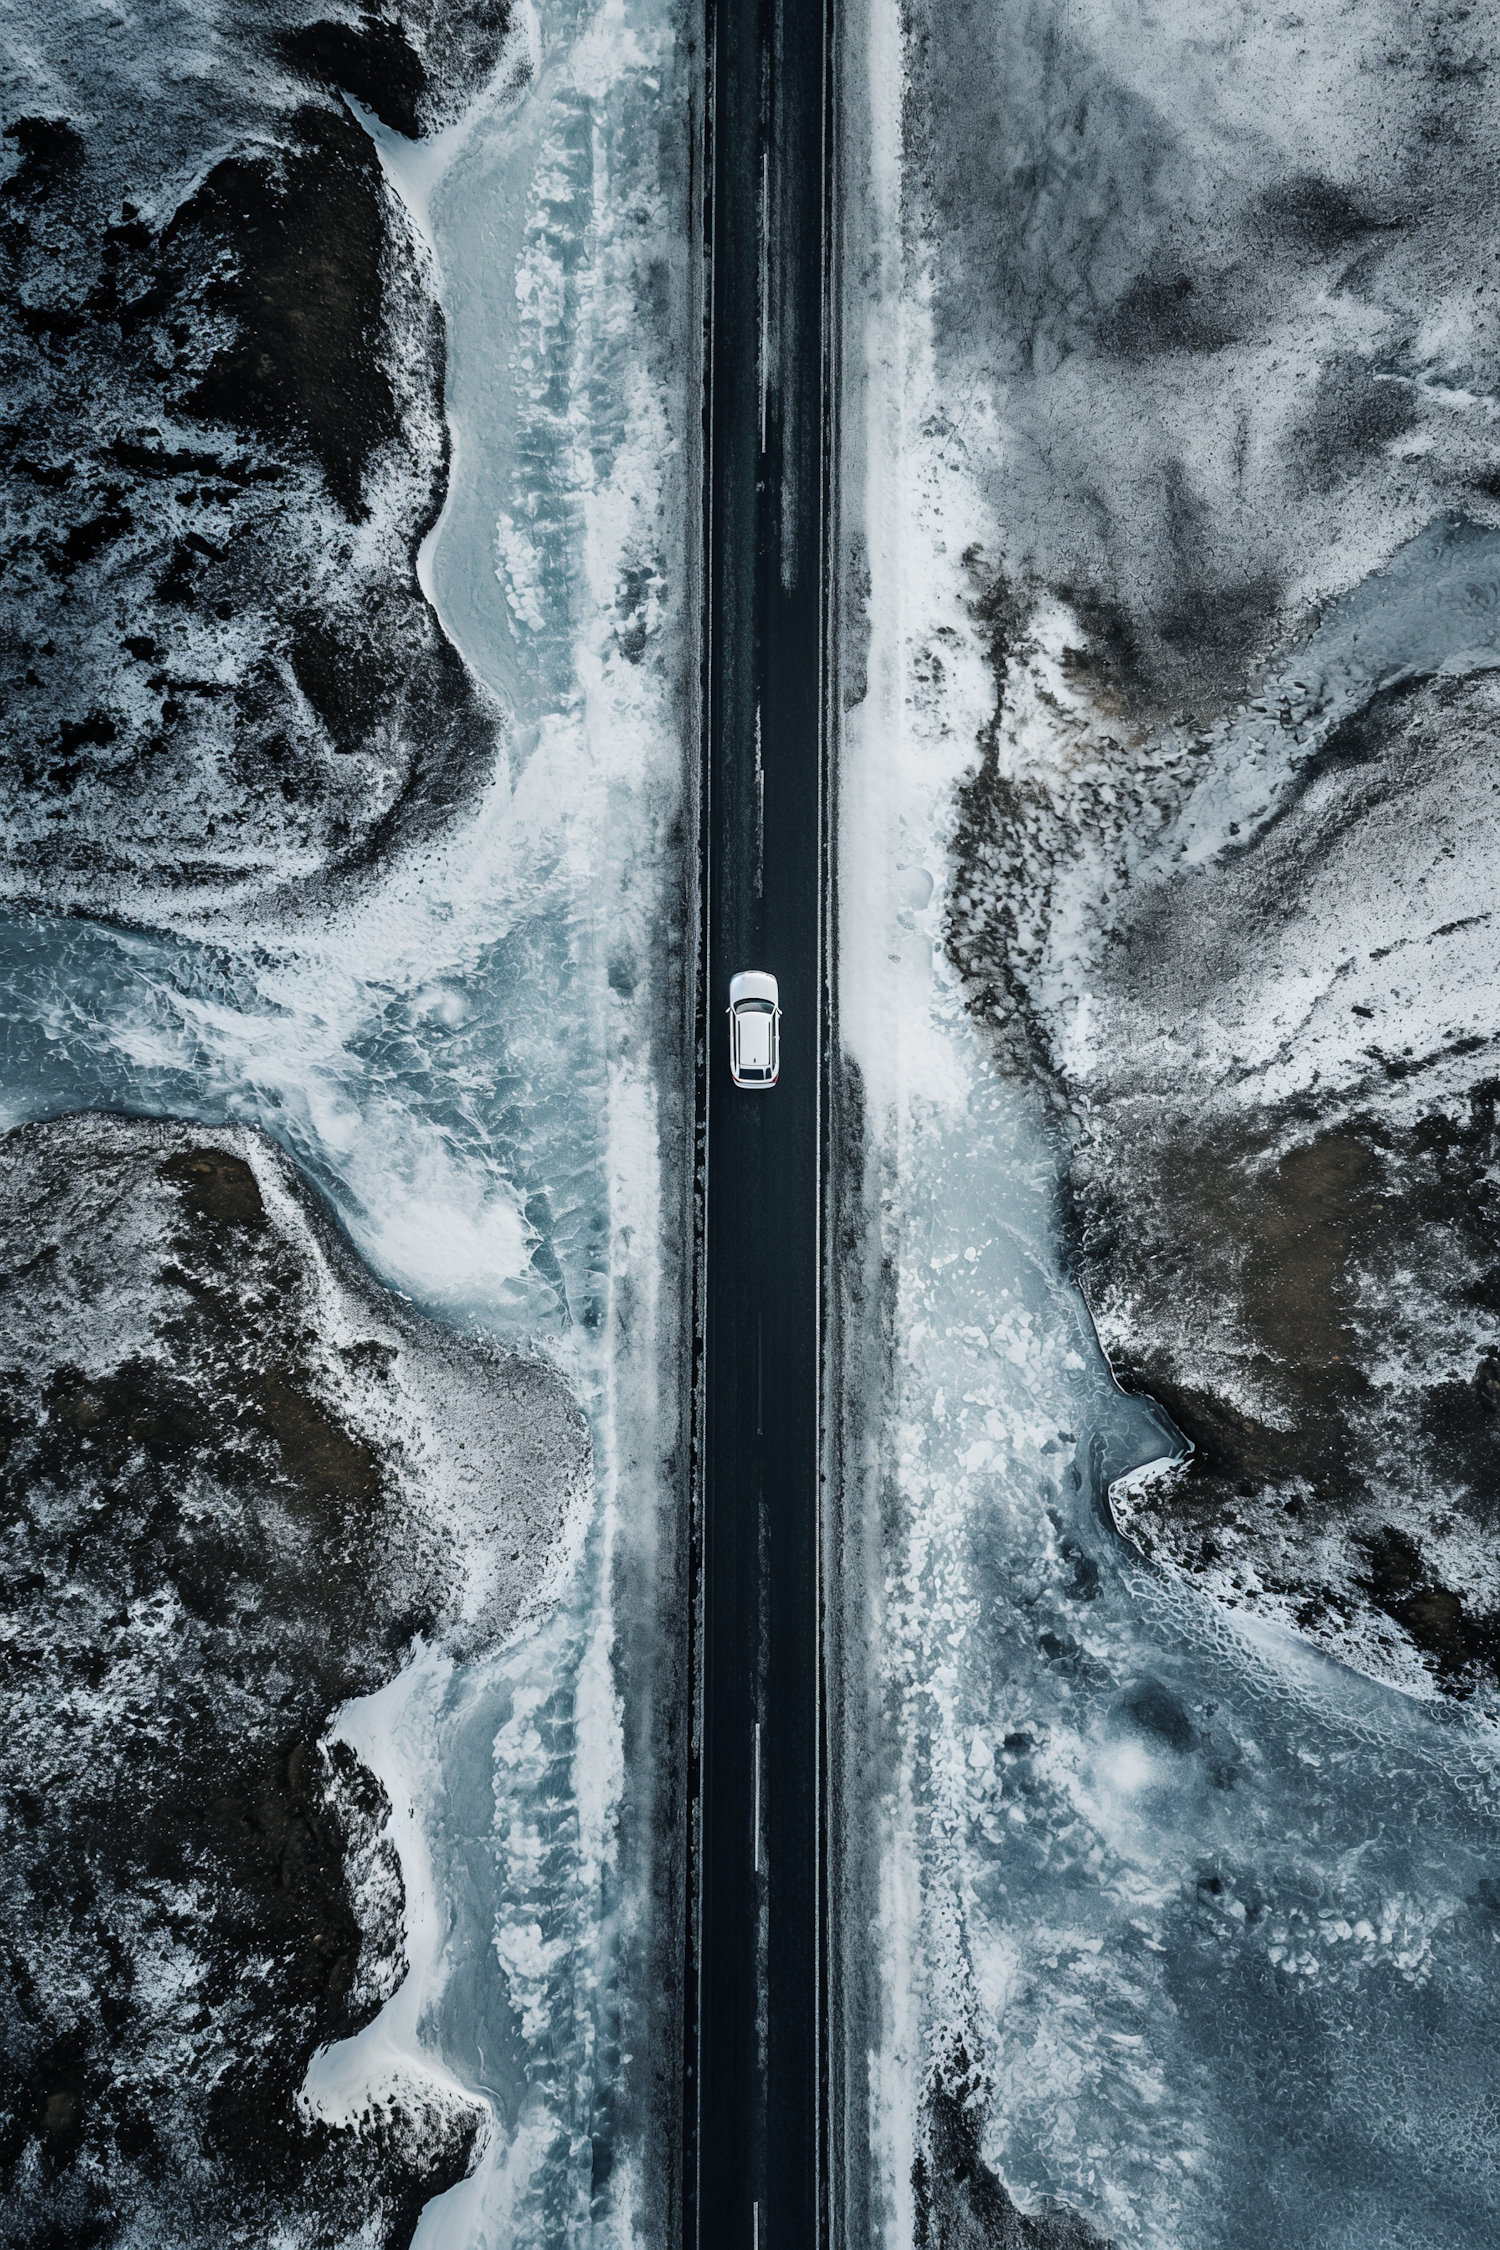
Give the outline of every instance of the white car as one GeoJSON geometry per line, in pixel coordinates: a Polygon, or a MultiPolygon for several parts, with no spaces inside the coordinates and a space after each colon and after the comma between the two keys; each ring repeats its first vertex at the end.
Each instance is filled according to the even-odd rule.
{"type": "Polygon", "coordinates": [[[730,1067],[736,1087],[765,1091],[776,1084],[779,1067],[779,997],[776,977],[764,972],[744,971],[733,977],[729,987],[730,1067]]]}

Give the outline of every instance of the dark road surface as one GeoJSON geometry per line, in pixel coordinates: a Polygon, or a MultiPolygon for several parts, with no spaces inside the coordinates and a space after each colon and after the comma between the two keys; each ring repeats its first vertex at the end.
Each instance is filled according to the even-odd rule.
{"type": "Polygon", "coordinates": [[[824,176],[828,30],[824,7],[766,0],[709,0],[707,508],[703,868],[708,1038],[700,1449],[700,1723],[687,2064],[686,2237],[707,2250],[813,2250],[824,2205],[820,1628],[818,1521],[820,1298],[825,1007],[823,921],[824,176]],[[725,1010],[730,975],[749,966],[778,976],[783,1010],[781,1080],[773,1092],[738,1092],[729,1080],[725,1010]]]}

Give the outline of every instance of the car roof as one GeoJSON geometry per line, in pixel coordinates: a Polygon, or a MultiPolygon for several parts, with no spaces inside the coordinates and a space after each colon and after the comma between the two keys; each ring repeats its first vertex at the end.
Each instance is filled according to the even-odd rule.
{"type": "Polygon", "coordinates": [[[776,977],[766,972],[749,970],[738,973],[731,980],[729,996],[731,1007],[745,1000],[762,1000],[776,1007],[779,997],[776,977]]]}

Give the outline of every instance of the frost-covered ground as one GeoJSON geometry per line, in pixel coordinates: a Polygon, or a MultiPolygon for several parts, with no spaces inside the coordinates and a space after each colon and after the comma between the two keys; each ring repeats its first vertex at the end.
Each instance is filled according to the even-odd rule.
{"type": "Polygon", "coordinates": [[[1403,1685],[1493,1695],[1500,1642],[1493,1359],[1500,1248],[1490,1182],[1495,1015],[1493,670],[1500,656],[1494,39],[1489,26],[1440,11],[1308,11],[1284,23],[1015,11],[987,42],[962,8],[923,17],[908,183],[946,245],[932,272],[934,353],[974,495],[971,605],[996,678],[980,764],[961,792],[945,942],[1000,1050],[1043,1063],[1089,1129],[1072,1173],[1090,1297],[1116,1364],[1174,1408],[1199,1460],[1131,1522],[1224,1597],[1274,1614],[1403,1685]],[[961,54],[975,98],[928,128],[961,54]]]}
{"type": "Polygon", "coordinates": [[[1500,604],[1494,313],[1496,54],[1486,18],[1434,9],[973,8],[937,0],[908,13],[873,5],[848,38],[844,702],[839,859],[847,1231],[864,1249],[845,1271],[840,1761],[851,1842],[841,1893],[852,2233],[888,2243],[1109,2239],[1126,2246],[1479,2245],[1496,2229],[1496,1606],[1494,747],[1500,604]],[[1074,1273],[1115,1358],[1147,1396],[1115,1387],[1074,1273]]]}
{"type": "Polygon", "coordinates": [[[151,920],[354,867],[478,793],[495,753],[494,715],[416,586],[415,552],[440,503],[447,442],[442,411],[443,331],[423,259],[347,95],[368,96],[393,126],[432,129],[481,94],[503,50],[505,8],[456,19],[419,5],[383,20],[309,22],[307,11],[266,6],[231,26],[190,8],[155,9],[124,24],[61,0],[19,27],[8,48],[1,231],[8,276],[0,331],[7,493],[1,626],[5,669],[4,891],[11,897],[142,915],[151,920]]]}
{"type": "Polygon", "coordinates": [[[554,1369],[436,1327],[372,1284],[272,1145],[256,1134],[85,1115],[13,1131],[0,1146],[6,1585],[4,2062],[8,2240],[98,2240],[123,2218],[151,2239],[190,2241],[293,2227],[398,2234],[431,2188],[461,2172],[479,2118],[460,2086],[436,2084],[424,2110],[391,2117],[373,2147],[301,2130],[294,2101],[315,2046],[371,2017],[402,1980],[409,1904],[385,1790],[323,1734],[331,1709],[381,1683],[414,1633],[453,1659],[492,1646],[551,1605],[560,1555],[589,1500],[584,1422],[554,1369]]]}
{"type": "MultiPolygon", "coordinates": [[[[314,1742],[333,1696],[354,1692],[317,1756],[368,1796],[402,1886],[406,1975],[357,2038],[325,2047],[288,2114],[290,2060],[353,2020],[290,2015],[273,2105],[221,2139],[215,2158],[248,2195],[273,2142],[289,2169],[277,2239],[364,2239],[365,2214],[323,2189],[333,2172],[395,2182],[381,2225],[403,2239],[426,2189],[473,2169],[420,2219],[423,2242],[634,2240],[672,2191],[658,2136],[673,2107],[676,1815],[656,1799],[654,1754],[681,1693],[670,1666],[679,1368],[682,699],[688,53],[670,9],[609,0],[593,5],[329,16],[272,7],[234,23],[188,7],[105,23],[66,7],[35,13],[11,44],[4,216],[20,333],[8,362],[14,554],[4,597],[15,660],[4,803],[11,912],[0,933],[7,1125],[100,1110],[262,1132],[297,1161],[366,1263],[387,1324],[437,1315],[471,1350],[542,1352],[588,1418],[589,1499],[538,1524],[537,1601],[407,1645],[418,1609],[398,1604],[378,1660],[288,1678],[314,1742]]],[[[10,2160],[86,2187],[133,2239],[180,2239],[154,2175],[86,2139],[131,2067],[127,2026],[53,2139],[27,2080],[10,2160]]],[[[480,1482],[454,1536],[518,1589],[521,1550],[495,1541],[480,1482]]],[[[341,1873],[336,1840],[321,1881],[357,1924],[359,1856],[341,1873]]],[[[483,1441],[504,1476],[520,1430],[483,1441]]],[[[133,1924],[122,1903],[118,1974],[129,1981],[133,1924]]],[[[452,1401],[414,1403],[411,1443],[452,1401]]],[[[84,1969],[74,1998],[103,2058],[84,1969]]],[[[135,1881],[125,1857],[108,1874],[117,1902],[135,1881]]],[[[154,1349],[175,1382],[171,1322],[154,1349]]]]}

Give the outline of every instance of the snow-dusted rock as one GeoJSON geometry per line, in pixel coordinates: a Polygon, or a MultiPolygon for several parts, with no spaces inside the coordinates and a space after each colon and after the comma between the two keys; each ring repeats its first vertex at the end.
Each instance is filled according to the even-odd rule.
{"type": "Polygon", "coordinates": [[[404,135],[449,119],[495,66],[508,11],[407,9],[377,19],[312,21],[276,6],[214,25],[185,15],[165,38],[156,17],[112,22],[52,0],[8,91],[0,200],[0,379],[7,489],[0,610],[0,824],[6,896],[160,921],[278,894],[428,833],[485,784],[497,753],[497,713],[448,640],[417,582],[417,549],[441,506],[447,470],[442,331],[429,259],[347,94],[404,135]]]}
{"type": "Polygon", "coordinates": [[[0,2002],[7,2238],[21,2243],[62,2222],[81,2240],[109,2213],[156,2241],[384,2238],[465,2161],[463,2120],[359,2142],[299,2122],[293,2103],[311,2051],[368,2017],[402,1976],[402,1895],[379,1784],[321,1735],[335,1707],[391,1677],[416,1633],[463,1651],[494,1641],[543,1599],[588,1488],[587,1432],[561,1381],[547,1368],[434,1328],[371,1282],[273,1147],[257,1135],[87,1115],[14,1132],[0,1142],[0,1484],[4,1513],[4,1999],[0,2002]]]}
{"type": "Polygon", "coordinates": [[[1495,437],[1500,338],[1494,294],[1496,27],[1435,8],[1313,6],[1284,17],[937,0],[915,10],[905,219],[928,258],[946,503],[973,592],[951,635],[991,661],[996,707],[957,807],[946,949],[1001,1057],[1045,1076],[1072,1150],[1083,1278],[1111,1355],[1174,1412],[1198,1453],[1180,1476],[1118,1496],[1122,1525],[1228,1602],[1275,1614],[1360,1666],[1419,1691],[1493,1695],[1500,1644],[1500,1252],[1494,1182],[1500,932],[1495,913],[1500,560],[1495,437]]]}
{"type": "MultiPolygon", "coordinates": [[[[1500,1655],[1500,916],[1498,653],[1458,600],[1453,631],[1391,667],[1396,685],[1329,683],[1342,612],[1285,664],[1286,682],[1213,730],[1121,735],[1076,686],[1041,696],[1036,683],[1077,681],[1087,665],[1018,634],[1006,693],[1030,720],[994,750],[969,791],[952,950],[1008,1054],[1040,1056],[1069,1110],[1083,1278],[1105,1345],[1122,1374],[1165,1404],[1197,1451],[1186,1470],[1115,1495],[1121,1529],[1228,1602],[1277,1617],[1359,1666],[1411,1688],[1493,1696],[1500,1655]]],[[[1363,625],[1343,637],[1369,649],[1400,560],[1346,607],[1363,625]]],[[[1491,535],[1458,539],[1470,595],[1493,586],[1491,535]]],[[[1432,598],[1451,531],[1429,543],[1411,580],[1432,598]]]]}

